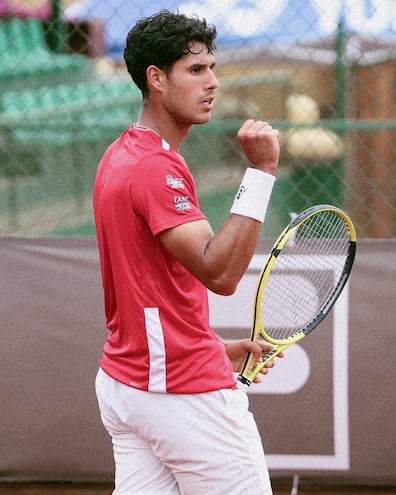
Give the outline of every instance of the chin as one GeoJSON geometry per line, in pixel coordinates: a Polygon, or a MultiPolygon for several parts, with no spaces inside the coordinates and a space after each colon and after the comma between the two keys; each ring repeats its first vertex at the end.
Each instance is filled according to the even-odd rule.
{"type": "Polygon", "coordinates": [[[196,124],[203,124],[208,123],[211,119],[211,113],[208,113],[204,115],[199,119],[196,120],[198,121],[194,123],[196,124]]]}

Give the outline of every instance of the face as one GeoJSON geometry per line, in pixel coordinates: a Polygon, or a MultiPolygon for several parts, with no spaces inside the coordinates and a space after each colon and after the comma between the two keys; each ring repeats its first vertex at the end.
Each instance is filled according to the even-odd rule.
{"type": "Polygon", "coordinates": [[[215,64],[214,56],[208,52],[207,47],[201,43],[193,42],[190,49],[191,53],[176,61],[166,79],[165,89],[163,95],[163,99],[164,107],[168,113],[178,124],[187,125],[207,123],[210,119],[214,100],[214,93],[219,85],[218,81],[213,72],[215,64]]]}

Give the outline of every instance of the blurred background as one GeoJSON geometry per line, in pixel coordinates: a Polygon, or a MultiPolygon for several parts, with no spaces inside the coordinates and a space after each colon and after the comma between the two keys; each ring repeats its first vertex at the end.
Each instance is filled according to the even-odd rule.
{"type": "Polygon", "coordinates": [[[0,236],[94,235],[91,205],[91,191],[97,163],[106,147],[137,117],[142,98],[125,70],[122,55],[126,35],[137,19],[165,8],[204,17],[218,29],[216,74],[221,82],[211,123],[193,128],[183,147],[183,152],[196,178],[202,208],[216,230],[226,217],[246,164],[236,140],[236,133],[245,118],[265,119],[281,130],[282,150],[278,177],[262,237],[275,237],[295,213],[313,204],[329,203],[345,208],[353,218],[360,238],[390,239],[396,236],[396,4],[393,0],[255,0],[152,0],[148,2],[133,0],[0,0],[0,236]]]}
{"type": "MultiPolygon", "coordinates": [[[[142,97],[126,72],[122,57],[126,34],[137,20],[164,8],[204,17],[218,29],[216,74],[221,82],[211,123],[193,128],[181,149],[196,179],[201,205],[215,231],[225,220],[246,165],[235,137],[245,118],[265,119],[281,130],[281,160],[267,218],[262,228],[262,239],[276,237],[295,213],[317,203],[330,203],[346,209],[356,224],[359,246],[350,293],[349,363],[336,369],[346,374],[350,391],[341,405],[333,398],[331,342],[319,353],[317,340],[308,341],[305,349],[318,358],[310,381],[298,395],[272,394],[272,408],[262,407],[267,397],[251,398],[266,436],[269,454],[333,453],[333,425],[342,412],[351,431],[334,446],[335,453],[347,451],[347,465],[331,473],[332,464],[317,474],[315,465],[301,471],[304,477],[298,489],[298,469],[275,470],[275,495],[313,493],[396,493],[394,457],[394,348],[396,197],[396,0],[99,0],[0,0],[0,232],[2,341],[0,404],[2,423],[0,466],[0,494],[111,494],[113,464],[111,447],[97,414],[92,382],[105,333],[91,195],[96,166],[105,149],[138,115],[142,97]],[[288,425],[300,421],[305,426],[286,436],[292,445],[279,441],[279,418],[289,413],[288,425]],[[307,417],[305,405],[313,403],[314,417],[307,417]],[[87,486],[83,483],[100,480],[101,484],[87,486]],[[314,434],[314,425],[324,434],[314,434]]],[[[341,384],[335,373],[334,390],[341,384]]]]}

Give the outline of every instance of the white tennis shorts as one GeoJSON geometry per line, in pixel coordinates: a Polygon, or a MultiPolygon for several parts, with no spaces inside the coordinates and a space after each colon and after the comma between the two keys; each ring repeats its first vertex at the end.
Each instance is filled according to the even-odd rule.
{"type": "Polygon", "coordinates": [[[102,420],[112,439],[115,463],[115,495],[271,495],[272,491],[267,467],[259,433],[252,414],[248,410],[248,397],[243,390],[222,390],[206,393],[188,395],[184,394],[162,394],[143,391],[126,386],[113,379],[100,369],[96,379],[96,390],[102,420]]]}

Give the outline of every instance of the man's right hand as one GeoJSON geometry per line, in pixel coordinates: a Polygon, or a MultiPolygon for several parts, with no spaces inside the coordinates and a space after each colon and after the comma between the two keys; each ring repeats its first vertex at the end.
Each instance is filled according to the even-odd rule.
{"type": "Polygon", "coordinates": [[[280,152],[279,137],[279,131],[272,128],[272,126],[266,122],[248,119],[241,127],[237,134],[238,141],[249,162],[249,166],[274,175],[278,164],[280,152]]]}

